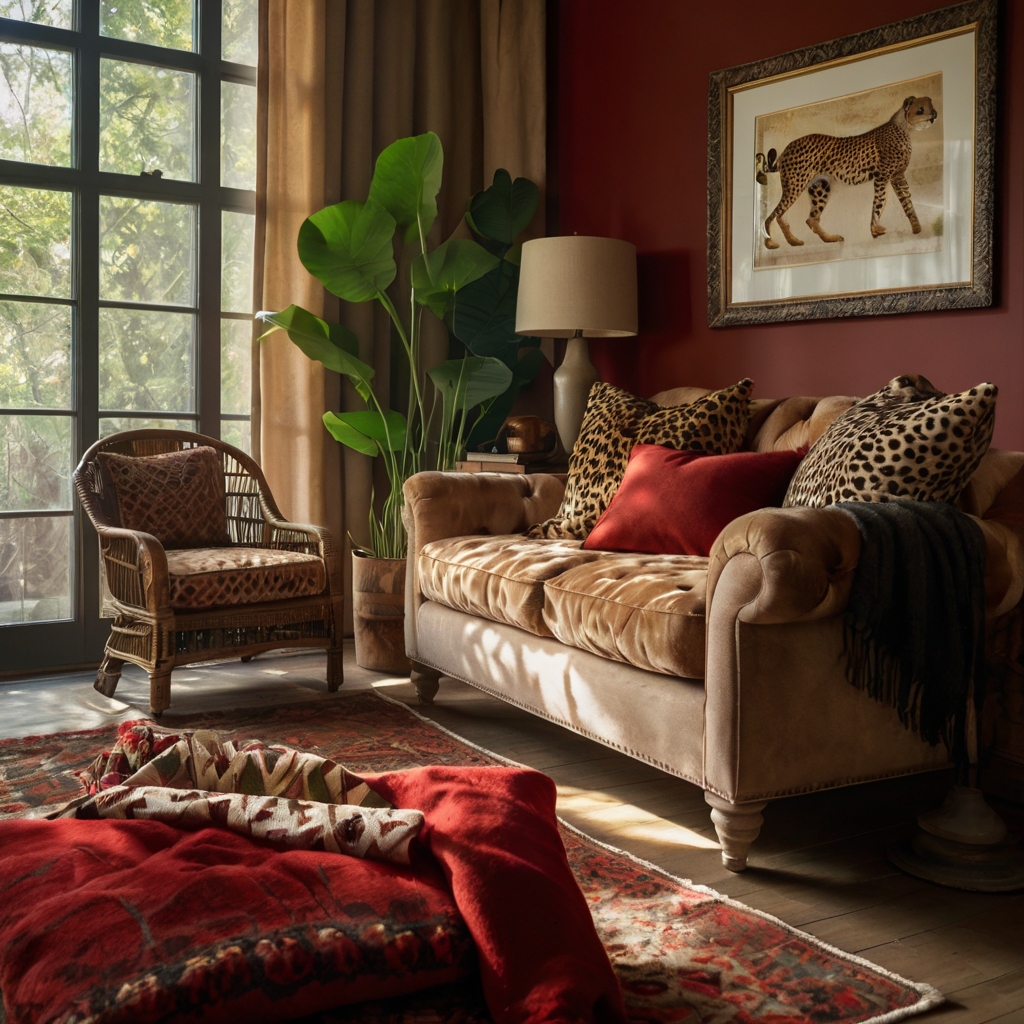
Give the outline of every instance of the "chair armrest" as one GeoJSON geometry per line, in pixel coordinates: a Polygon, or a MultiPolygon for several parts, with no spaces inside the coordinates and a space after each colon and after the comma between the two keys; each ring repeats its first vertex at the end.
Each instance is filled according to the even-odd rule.
{"type": "Polygon", "coordinates": [[[329,588],[331,595],[341,595],[343,589],[341,560],[340,553],[333,536],[327,528],[310,524],[294,523],[279,518],[265,511],[264,516],[267,527],[267,536],[264,546],[271,549],[284,550],[317,555],[324,561],[328,576],[329,588]]]}
{"type": "Polygon", "coordinates": [[[156,615],[165,614],[169,608],[169,593],[167,559],[164,548],[157,538],[147,533],[117,527],[97,525],[108,590],[118,603],[156,615]]]}
{"type": "Polygon", "coordinates": [[[721,593],[717,600],[731,605],[741,598],[735,586],[742,578],[742,602],[736,606],[736,619],[753,623],[771,623],[814,620],[838,614],[846,608],[861,547],[860,534],[854,519],[839,510],[828,508],[775,508],[756,511],[734,520],[720,534],[712,550],[708,582],[708,606],[713,607],[717,587],[729,562],[736,562],[727,580],[729,594],[721,593]]]}

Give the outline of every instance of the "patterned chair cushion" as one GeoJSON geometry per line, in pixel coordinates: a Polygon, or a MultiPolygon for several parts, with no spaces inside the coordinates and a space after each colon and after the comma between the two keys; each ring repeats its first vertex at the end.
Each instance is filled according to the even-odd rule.
{"type": "Polygon", "coordinates": [[[167,550],[223,546],[230,543],[227,527],[224,474],[220,456],[213,447],[202,446],[180,451],[147,456],[129,456],[106,452],[97,455],[103,484],[110,487],[115,495],[118,520],[123,528],[144,532],[155,536],[167,550]]]}
{"type": "Polygon", "coordinates": [[[823,507],[841,501],[885,502],[897,498],[925,501],[955,502],[988,450],[994,426],[997,387],[987,382],[959,394],[946,395],[921,376],[907,375],[895,378],[876,393],[855,404],[837,418],[813,446],[793,476],[783,506],[823,507]]]}
{"type": "Polygon", "coordinates": [[[190,610],[246,604],[321,594],[326,587],[327,579],[323,561],[315,555],[259,548],[208,548],[167,551],[171,607],[180,610],[190,610]]]}
{"type": "Polygon", "coordinates": [[[564,499],[556,517],[530,528],[528,536],[585,540],[615,494],[623,478],[633,443],[664,445],[679,450],[690,450],[722,455],[738,451],[743,444],[749,417],[748,406],[754,383],[747,378],[727,388],[707,394],[687,404],[664,408],[603,382],[592,386],[579,437],[572,451],[564,499]]]}

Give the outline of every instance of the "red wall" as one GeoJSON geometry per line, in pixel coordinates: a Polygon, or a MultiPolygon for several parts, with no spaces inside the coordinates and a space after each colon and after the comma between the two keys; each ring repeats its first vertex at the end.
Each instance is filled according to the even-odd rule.
{"type": "Polygon", "coordinates": [[[710,330],[706,321],[706,177],[708,73],[888,23],[941,7],[941,0],[862,0],[855,4],[824,4],[819,0],[727,0],[717,3],[683,0],[561,0],[559,52],[559,160],[560,232],[622,237],[637,244],[639,256],[641,334],[627,342],[591,342],[592,355],[604,378],[645,395],[676,385],[721,386],[751,375],[759,396],[869,394],[897,373],[920,372],[948,392],[993,380],[1000,388],[995,445],[1024,451],[1024,6],[1024,0],[1005,0],[1001,28],[996,247],[997,304],[986,310],[851,319],[710,330]]]}

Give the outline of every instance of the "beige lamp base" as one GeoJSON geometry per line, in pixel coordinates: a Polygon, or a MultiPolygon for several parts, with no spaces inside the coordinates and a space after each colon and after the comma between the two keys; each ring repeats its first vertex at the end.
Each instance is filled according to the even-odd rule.
{"type": "Polygon", "coordinates": [[[568,340],[565,357],[553,376],[554,410],[555,423],[563,450],[570,454],[579,435],[591,387],[602,379],[590,361],[587,341],[581,335],[568,340]]]}

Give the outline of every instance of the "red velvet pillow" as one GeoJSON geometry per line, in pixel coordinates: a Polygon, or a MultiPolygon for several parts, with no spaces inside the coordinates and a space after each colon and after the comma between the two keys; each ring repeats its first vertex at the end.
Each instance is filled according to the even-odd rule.
{"type": "Polygon", "coordinates": [[[715,455],[642,444],[634,446],[621,486],[583,545],[586,549],[708,556],[719,532],[735,518],[764,507],[780,506],[792,477],[806,450],[715,455]]]}

